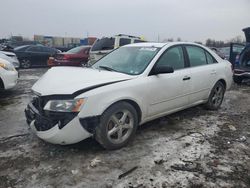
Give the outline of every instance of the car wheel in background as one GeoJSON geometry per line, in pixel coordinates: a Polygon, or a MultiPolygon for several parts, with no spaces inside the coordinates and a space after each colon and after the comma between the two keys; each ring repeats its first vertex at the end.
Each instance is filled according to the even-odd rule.
{"type": "Polygon", "coordinates": [[[87,67],[88,63],[86,62],[81,62],[81,66],[86,67],[87,67]]]}
{"type": "Polygon", "coordinates": [[[224,84],[220,81],[218,81],[214,86],[211,91],[207,102],[205,105],[207,109],[211,110],[215,110],[219,109],[219,108],[221,105],[224,97],[225,89],[226,89],[224,84]]]}
{"type": "Polygon", "coordinates": [[[126,102],[118,102],[107,109],[101,116],[99,125],[96,128],[95,137],[96,139],[104,148],[112,150],[114,149],[118,149],[128,144],[128,143],[135,135],[136,130],[138,125],[138,116],[136,111],[134,107],[130,104],[126,102]]]}
{"type": "Polygon", "coordinates": [[[242,78],[237,76],[233,76],[233,79],[235,83],[240,84],[241,84],[243,79],[242,78]]]}
{"type": "Polygon", "coordinates": [[[24,60],[21,60],[20,65],[21,68],[27,69],[31,67],[31,63],[30,60],[26,59],[22,59],[24,60]]]}

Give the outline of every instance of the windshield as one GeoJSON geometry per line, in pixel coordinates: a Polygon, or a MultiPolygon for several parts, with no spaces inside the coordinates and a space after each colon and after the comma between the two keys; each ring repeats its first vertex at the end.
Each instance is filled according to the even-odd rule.
{"type": "Polygon", "coordinates": [[[73,54],[78,53],[84,48],[86,47],[82,46],[78,46],[80,47],[76,47],[71,49],[64,53],[70,54],[73,54]]]}
{"type": "Polygon", "coordinates": [[[93,46],[91,50],[92,51],[97,51],[106,50],[110,50],[114,49],[115,38],[104,38],[100,39],[96,40],[96,41],[93,46]]]}
{"type": "Polygon", "coordinates": [[[120,72],[131,75],[137,75],[142,73],[146,68],[150,62],[160,49],[161,48],[151,47],[123,47],[116,50],[105,56],[94,64],[94,65],[91,67],[100,69],[99,68],[111,71],[115,71],[120,72]]]}

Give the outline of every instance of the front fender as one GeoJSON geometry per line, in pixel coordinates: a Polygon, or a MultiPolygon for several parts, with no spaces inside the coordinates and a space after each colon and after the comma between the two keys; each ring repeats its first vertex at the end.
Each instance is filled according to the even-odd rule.
{"type": "Polygon", "coordinates": [[[146,90],[146,86],[144,87],[137,87],[136,84],[133,86],[131,85],[126,87],[121,83],[117,83],[115,84],[110,85],[100,88],[96,89],[86,93],[80,94],[82,95],[77,96],[77,98],[86,98],[86,102],[83,106],[81,110],[78,114],[79,118],[83,118],[87,117],[98,116],[102,115],[105,110],[113,104],[117,102],[125,100],[129,100],[135,102],[139,107],[141,111],[141,119],[142,121],[145,117],[147,113],[147,97],[142,97],[142,93],[146,93],[142,90],[146,90]]]}

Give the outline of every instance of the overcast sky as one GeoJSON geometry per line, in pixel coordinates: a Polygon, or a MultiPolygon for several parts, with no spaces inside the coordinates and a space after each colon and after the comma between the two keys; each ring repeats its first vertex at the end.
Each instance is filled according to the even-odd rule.
{"type": "Polygon", "coordinates": [[[8,37],[11,35],[21,35],[32,38],[34,34],[75,37],[85,38],[87,35],[96,37],[109,36],[120,33],[142,36],[149,40],[157,40],[158,36],[162,40],[168,38],[174,38],[181,37],[182,40],[193,41],[204,41],[208,38],[220,40],[227,40],[239,35],[244,36],[241,28],[250,27],[250,0],[0,0],[0,37],[8,37]]]}

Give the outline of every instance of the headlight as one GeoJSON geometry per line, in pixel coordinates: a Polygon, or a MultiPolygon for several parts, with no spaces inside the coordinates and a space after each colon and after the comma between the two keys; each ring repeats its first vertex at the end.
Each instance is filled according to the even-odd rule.
{"type": "Polygon", "coordinates": [[[63,112],[79,112],[84,103],[84,99],[77,99],[73,100],[52,100],[48,101],[44,108],[44,110],[52,111],[63,112]]]}
{"type": "Polygon", "coordinates": [[[0,62],[0,67],[1,67],[8,71],[14,71],[15,69],[13,65],[11,64],[4,63],[0,62]]]}

